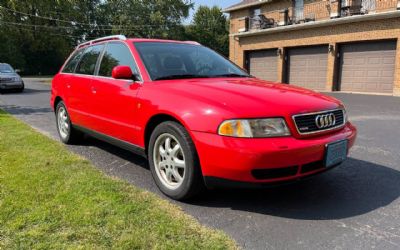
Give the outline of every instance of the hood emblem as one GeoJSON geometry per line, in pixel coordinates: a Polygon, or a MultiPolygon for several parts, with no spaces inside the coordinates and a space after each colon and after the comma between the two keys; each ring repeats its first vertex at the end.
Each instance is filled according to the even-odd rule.
{"type": "Polygon", "coordinates": [[[315,118],[315,122],[316,126],[320,129],[322,129],[330,127],[335,126],[336,122],[336,118],[334,114],[332,113],[328,113],[330,114],[319,115],[315,118]]]}

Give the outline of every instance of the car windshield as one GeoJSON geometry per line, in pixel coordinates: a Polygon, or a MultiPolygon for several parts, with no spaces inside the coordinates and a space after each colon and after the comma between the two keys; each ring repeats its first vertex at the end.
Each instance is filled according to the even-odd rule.
{"type": "Polygon", "coordinates": [[[214,51],[203,46],[179,43],[157,42],[136,42],[135,45],[148,72],[152,80],[184,79],[193,78],[235,77],[249,77],[249,75],[234,64],[214,51]]]}
{"type": "Polygon", "coordinates": [[[5,64],[0,64],[0,73],[12,73],[14,72],[13,68],[9,65],[5,64]]]}

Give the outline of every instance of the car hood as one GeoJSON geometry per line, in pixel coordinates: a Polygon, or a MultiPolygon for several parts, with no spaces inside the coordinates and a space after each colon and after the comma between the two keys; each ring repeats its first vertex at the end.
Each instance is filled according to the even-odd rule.
{"type": "Polygon", "coordinates": [[[195,79],[187,80],[161,81],[157,82],[158,87],[167,88],[170,93],[174,93],[179,96],[183,96],[193,101],[201,102],[205,106],[212,111],[219,111],[224,110],[230,112],[229,116],[240,118],[271,117],[272,116],[290,116],[295,114],[335,109],[341,106],[341,102],[336,99],[313,91],[287,84],[274,83],[252,78],[215,78],[211,79],[195,79]]]}
{"type": "Polygon", "coordinates": [[[0,78],[7,78],[14,77],[18,77],[19,75],[15,73],[0,73],[0,78]]]}

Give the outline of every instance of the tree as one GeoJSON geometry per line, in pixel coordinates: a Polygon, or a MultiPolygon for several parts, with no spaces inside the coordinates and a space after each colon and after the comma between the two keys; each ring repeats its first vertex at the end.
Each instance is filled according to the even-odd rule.
{"type": "Polygon", "coordinates": [[[194,16],[193,20],[191,24],[187,29],[188,39],[196,41],[215,50],[224,55],[228,57],[229,51],[229,39],[228,22],[226,16],[222,12],[220,8],[216,6],[210,8],[206,6],[200,6],[196,12],[194,16]]]}
{"type": "Polygon", "coordinates": [[[182,39],[184,35],[184,28],[181,24],[183,19],[187,17],[193,5],[190,0],[61,0],[26,0],[22,1],[12,0],[0,0],[0,62],[8,62],[17,68],[22,69],[24,74],[53,74],[57,72],[66,58],[75,46],[83,41],[114,34],[123,34],[136,37],[161,38],[182,39]]]}
{"type": "Polygon", "coordinates": [[[190,10],[193,6],[192,2],[188,0],[109,0],[108,9],[107,13],[112,13],[109,18],[111,22],[120,26],[114,26],[113,33],[122,33],[128,36],[134,37],[153,38],[158,38],[179,39],[183,37],[184,31],[182,24],[183,19],[188,17],[190,10]]]}

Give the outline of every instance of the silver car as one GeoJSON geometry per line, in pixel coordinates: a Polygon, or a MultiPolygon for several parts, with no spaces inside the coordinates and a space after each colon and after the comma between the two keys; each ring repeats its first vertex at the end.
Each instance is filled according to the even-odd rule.
{"type": "Polygon", "coordinates": [[[24,83],[22,79],[12,67],[8,64],[4,63],[0,63],[0,93],[4,91],[5,90],[15,90],[21,93],[24,89],[24,83]]]}

